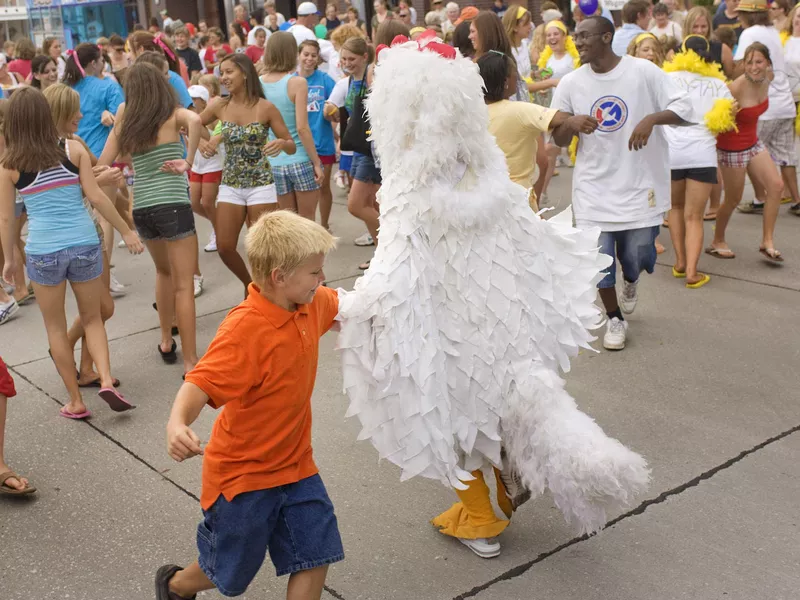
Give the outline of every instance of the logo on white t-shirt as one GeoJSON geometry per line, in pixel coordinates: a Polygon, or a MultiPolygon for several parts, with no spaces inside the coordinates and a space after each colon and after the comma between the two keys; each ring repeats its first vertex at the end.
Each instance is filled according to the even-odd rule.
{"type": "Polygon", "coordinates": [[[599,123],[598,128],[601,132],[613,132],[622,128],[627,120],[628,114],[628,109],[625,103],[621,98],[614,96],[603,96],[596,101],[592,106],[590,113],[599,123]]]}

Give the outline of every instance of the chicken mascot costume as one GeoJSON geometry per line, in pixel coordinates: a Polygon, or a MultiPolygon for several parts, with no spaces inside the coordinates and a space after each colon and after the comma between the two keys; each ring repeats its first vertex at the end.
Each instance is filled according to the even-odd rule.
{"type": "Polygon", "coordinates": [[[437,40],[412,42],[401,39],[380,50],[373,86],[366,102],[373,144],[381,165],[380,240],[370,266],[351,293],[340,289],[341,351],[344,387],[350,401],[348,416],[356,416],[363,426],[359,439],[369,439],[382,457],[401,467],[403,480],[416,476],[435,479],[454,489],[460,501],[431,521],[443,534],[456,538],[485,559],[501,553],[497,537],[508,525],[513,510],[528,497],[549,491],[568,522],[575,522],[582,532],[597,532],[607,520],[606,511],[627,506],[648,484],[650,474],[644,459],[612,438],[576,406],[558,372],[569,370],[570,359],[596,339],[587,331],[602,325],[601,312],[595,304],[596,285],[611,260],[598,252],[599,230],[576,230],[569,210],[545,222],[529,208],[527,191],[510,181],[505,159],[488,130],[488,115],[477,65],[437,40]],[[495,513],[485,477],[495,477],[500,513],[495,513]]]}

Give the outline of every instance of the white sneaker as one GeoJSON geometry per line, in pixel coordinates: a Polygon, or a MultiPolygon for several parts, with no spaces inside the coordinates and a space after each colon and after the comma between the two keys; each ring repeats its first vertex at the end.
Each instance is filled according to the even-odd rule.
{"type": "Polygon", "coordinates": [[[203,291],[203,287],[204,279],[202,275],[194,275],[194,296],[195,298],[201,295],[203,291]]]}
{"type": "Polygon", "coordinates": [[[501,545],[494,539],[486,539],[484,538],[472,539],[456,538],[462,543],[480,557],[485,559],[497,557],[501,551],[501,545]]]}
{"type": "Polygon", "coordinates": [[[369,232],[368,232],[354,240],[354,245],[364,247],[374,245],[374,240],[369,232]]]}
{"type": "Polygon", "coordinates": [[[110,273],[110,293],[117,295],[123,295],[127,293],[126,286],[122,285],[116,278],[113,269],[110,273]]]}
{"type": "Polygon", "coordinates": [[[121,239],[118,243],[117,246],[119,248],[126,248],[127,246],[124,240],[121,239]]]}
{"type": "Polygon", "coordinates": [[[606,350],[621,350],[625,348],[626,337],[628,326],[628,322],[615,317],[607,321],[607,328],[603,340],[603,345],[606,350]]]}
{"type": "Polygon", "coordinates": [[[343,171],[339,170],[338,170],[335,176],[335,183],[337,187],[341,189],[345,189],[346,187],[343,171]]]}
{"type": "Polygon", "coordinates": [[[6,322],[14,316],[19,309],[19,306],[16,301],[12,298],[8,303],[0,304],[0,326],[6,322]]]}
{"type": "Polygon", "coordinates": [[[619,297],[619,301],[620,307],[623,313],[630,314],[634,312],[638,299],[638,282],[629,283],[623,279],[623,286],[622,291],[619,297]]]}
{"type": "Polygon", "coordinates": [[[215,252],[218,250],[217,245],[215,232],[212,231],[208,244],[204,248],[204,252],[215,252]]]}

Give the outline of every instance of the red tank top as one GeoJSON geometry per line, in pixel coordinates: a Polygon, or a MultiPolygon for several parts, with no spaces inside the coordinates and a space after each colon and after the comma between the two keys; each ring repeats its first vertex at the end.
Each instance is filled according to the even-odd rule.
{"type": "Polygon", "coordinates": [[[739,131],[732,131],[718,135],[717,140],[717,148],[722,150],[735,152],[746,150],[754,146],[758,141],[757,131],[758,119],[767,109],[769,105],[768,99],[757,105],[741,109],[736,116],[736,123],[739,131]]]}

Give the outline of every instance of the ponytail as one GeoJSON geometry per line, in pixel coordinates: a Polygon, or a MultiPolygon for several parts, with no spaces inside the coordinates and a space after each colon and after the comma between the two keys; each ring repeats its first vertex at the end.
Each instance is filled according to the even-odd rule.
{"type": "Polygon", "coordinates": [[[72,87],[78,84],[86,75],[84,67],[102,57],[102,53],[99,47],[93,44],[83,43],[78,45],[75,50],[68,50],[67,55],[66,66],[63,79],[64,83],[72,87]]]}

